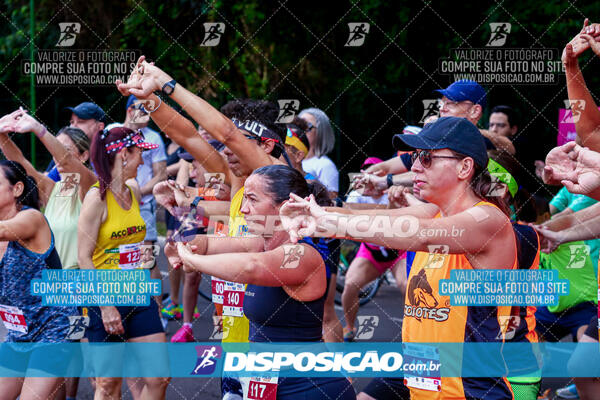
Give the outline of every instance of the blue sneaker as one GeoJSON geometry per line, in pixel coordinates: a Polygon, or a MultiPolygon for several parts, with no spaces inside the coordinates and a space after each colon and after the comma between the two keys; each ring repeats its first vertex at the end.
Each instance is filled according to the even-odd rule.
{"type": "Polygon", "coordinates": [[[556,394],[559,398],[566,399],[578,399],[580,398],[576,389],[575,383],[556,390],[556,394]]]}

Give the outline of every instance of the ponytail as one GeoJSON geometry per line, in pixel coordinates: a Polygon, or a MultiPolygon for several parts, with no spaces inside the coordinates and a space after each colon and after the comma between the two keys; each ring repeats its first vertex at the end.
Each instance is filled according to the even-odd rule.
{"type": "Polygon", "coordinates": [[[333,203],[330,197],[329,192],[323,184],[316,180],[307,181],[309,191],[315,198],[316,203],[324,207],[333,206],[333,203]]]}
{"type": "Polygon", "coordinates": [[[13,186],[19,182],[22,182],[24,186],[22,193],[16,200],[19,209],[26,207],[34,208],[38,211],[40,207],[38,187],[35,181],[31,176],[27,175],[25,168],[18,162],[8,160],[0,161],[0,166],[2,167],[5,176],[9,183],[13,186]]]}
{"type": "Polygon", "coordinates": [[[260,175],[265,177],[267,181],[266,185],[267,191],[273,199],[274,205],[279,205],[289,199],[291,192],[303,198],[305,198],[313,194],[317,203],[323,206],[330,206],[331,202],[328,191],[320,182],[312,180],[307,182],[299,171],[286,165],[268,165],[255,170],[251,175],[260,175]]]}
{"type": "Polygon", "coordinates": [[[506,200],[501,196],[490,196],[493,188],[491,176],[487,169],[475,164],[475,170],[473,179],[471,182],[471,187],[475,194],[483,200],[491,203],[498,207],[504,214],[510,218],[511,213],[510,208],[506,200]]]}

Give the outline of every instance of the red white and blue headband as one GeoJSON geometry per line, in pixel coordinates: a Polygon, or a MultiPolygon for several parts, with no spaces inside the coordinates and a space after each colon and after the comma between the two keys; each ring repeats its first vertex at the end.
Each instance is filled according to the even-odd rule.
{"type": "MultiPolygon", "coordinates": [[[[139,130],[132,132],[125,137],[105,144],[106,153],[108,154],[119,151],[123,148],[127,148],[132,146],[136,146],[144,150],[151,150],[160,147],[156,144],[145,142],[142,132],[139,130]]],[[[108,135],[108,131],[104,131],[102,135],[102,140],[108,135]]]]}

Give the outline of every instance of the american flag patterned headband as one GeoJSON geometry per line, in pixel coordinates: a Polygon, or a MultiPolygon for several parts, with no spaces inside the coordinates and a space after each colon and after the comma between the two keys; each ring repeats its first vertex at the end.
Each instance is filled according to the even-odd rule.
{"type": "MultiPolygon", "coordinates": [[[[154,144],[144,141],[143,133],[139,130],[134,132],[121,139],[105,144],[106,152],[108,154],[119,151],[123,148],[127,148],[132,146],[136,146],[144,150],[151,150],[160,147],[156,144],[154,144]]],[[[103,139],[107,136],[103,131],[103,139]]]]}

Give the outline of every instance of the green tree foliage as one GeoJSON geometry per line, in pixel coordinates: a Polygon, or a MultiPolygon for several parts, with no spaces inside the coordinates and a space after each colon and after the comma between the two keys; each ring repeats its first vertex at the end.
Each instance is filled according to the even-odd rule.
{"type": "MultiPolygon", "coordinates": [[[[490,35],[489,22],[511,22],[512,28],[506,47],[539,47],[560,49],[579,29],[585,16],[595,21],[600,18],[599,3],[581,4],[567,1],[487,2],[474,1],[450,2],[393,2],[380,0],[324,1],[247,0],[242,2],[185,0],[159,1],[87,1],[40,0],[35,2],[35,47],[42,49],[53,48],[59,36],[58,22],[81,22],[82,28],[75,47],[85,49],[136,49],[174,76],[178,81],[216,106],[236,97],[299,99],[302,108],[315,106],[327,111],[339,136],[333,157],[343,173],[356,170],[366,155],[391,156],[390,138],[407,124],[417,124],[423,110],[422,100],[436,97],[432,90],[451,84],[452,76],[439,74],[439,59],[450,56],[450,48],[482,48],[490,35]],[[349,22],[368,22],[371,28],[362,47],[345,47],[349,22]],[[218,47],[201,47],[205,22],[225,22],[225,32],[218,47]]],[[[562,77],[561,84],[545,86],[487,86],[490,105],[511,104],[521,112],[523,134],[533,144],[531,159],[543,157],[543,153],[554,144],[557,126],[557,109],[567,97],[562,77]]],[[[0,76],[5,94],[0,104],[4,113],[20,105],[29,106],[29,78],[21,73],[21,63],[29,57],[29,0],[3,0],[0,29],[0,76]]],[[[121,121],[124,116],[124,101],[113,87],[37,87],[38,116],[54,130],[67,122],[68,116],[61,111],[63,107],[85,101],[95,101],[105,109],[112,120],[121,121]]],[[[593,90],[600,83],[594,71],[598,64],[587,54],[583,61],[588,84],[593,90]]]]}

